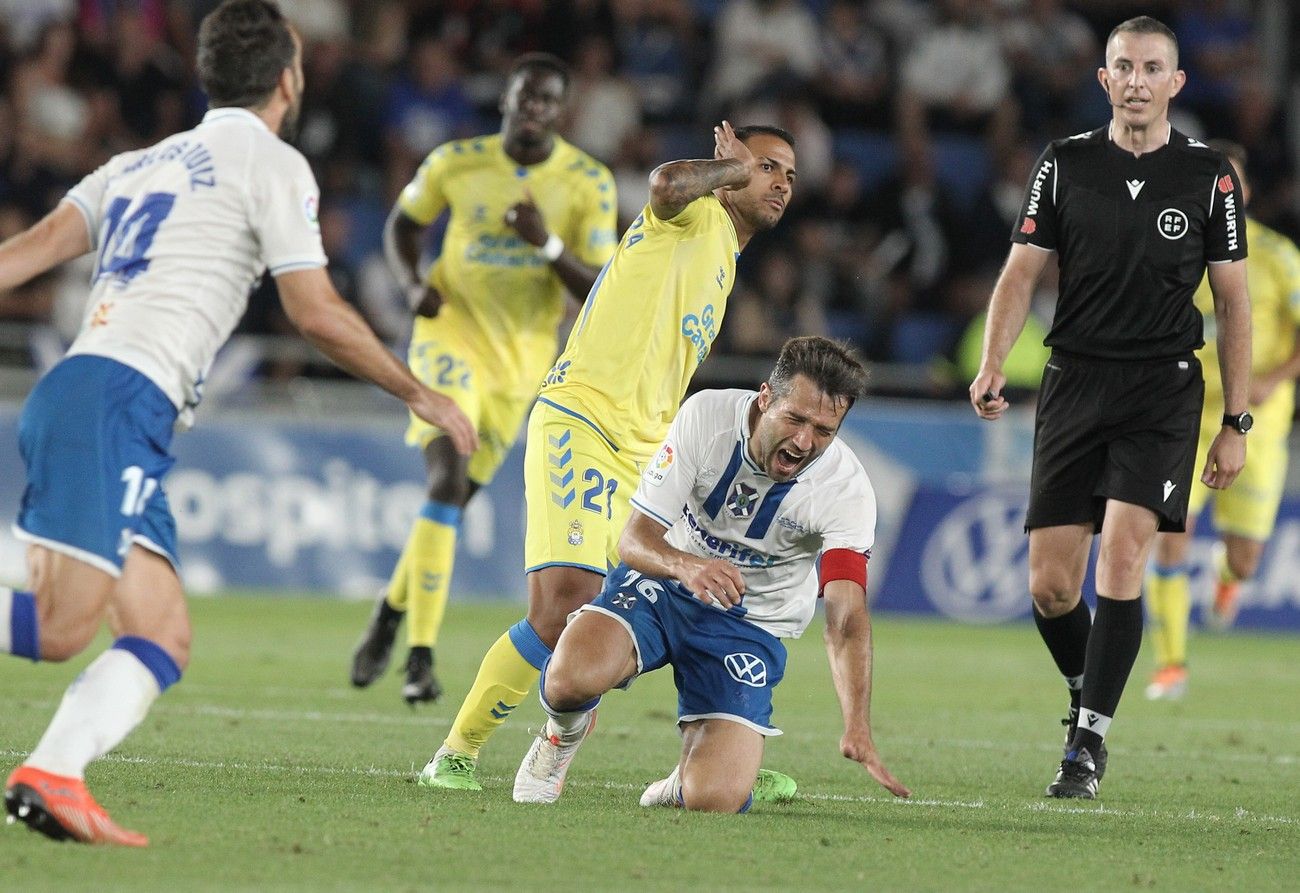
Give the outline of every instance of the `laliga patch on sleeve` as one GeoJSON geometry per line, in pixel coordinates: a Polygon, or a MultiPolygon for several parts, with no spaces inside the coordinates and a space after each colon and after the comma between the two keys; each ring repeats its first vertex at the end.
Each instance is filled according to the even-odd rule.
{"type": "Polygon", "coordinates": [[[647,483],[657,486],[662,484],[675,459],[675,454],[671,444],[665,443],[643,474],[647,483]]]}
{"type": "Polygon", "coordinates": [[[303,210],[305,218],[309,224],[314,228],[319,228],[319,196],[315,193],[310,193],[303,198],[303,210]]]}

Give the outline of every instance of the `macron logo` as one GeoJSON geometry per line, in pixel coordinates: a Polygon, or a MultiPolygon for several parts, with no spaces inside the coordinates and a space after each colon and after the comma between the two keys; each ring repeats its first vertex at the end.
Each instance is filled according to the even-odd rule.
{"type": "Polygon", "coordinates": [[[1132,199],[1135,200],[1145,184],[1145,181],[1135,180],[1127,180],[1126,183],[1132,199]]]}
{"type": "Polygon", "coordinates": [[[1167,501],[1173,491],[1177,486],[1167,479],[1163,485],[1163,501],[1167,501]]]}
{"type": "Polygon", "coordinates": [[[1094,726],[1097,722],[1099,718],[1098,714],[1092,713],[1088,713],[1085,718],[1087,725],[1090,727],[1094,726]]]}

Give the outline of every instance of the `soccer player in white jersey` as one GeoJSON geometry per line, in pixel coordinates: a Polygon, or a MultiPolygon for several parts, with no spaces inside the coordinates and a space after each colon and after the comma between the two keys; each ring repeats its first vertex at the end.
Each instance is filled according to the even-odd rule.
{"type": "Polygon", "coordinates": [[[520,765],[513,790],[516,802],[552,803],[559,797],[572,756],[593,725],[600,695],[670,663],[678,685],[682,756],[673,774],[648,788],[641,803],[724,813],[748,810],[766,736],[782,734],[771,724],[772,692],[783,676],[787,651],[779,639],[800,636],[811,620],[819,597],[826,601],[825,638],[845,725],[840,748],[897,797],[911,794],[884,766],[873,741],[870,722],[872,639],[865,592],[868,556],[874,539],[876,504],[870,481],[854,453],[835,436],[844,417],[865,386],[866,370],[842,345],[814,336],[787,341],[770,376],[759,390],[704,390],[683,404],[656,459],[644,470],[618,549],[623,562],[608,575],[600,597],[574,614],[543,670],[539,692],[549,720],[520,765]]]}
{"type": "Polygon", "coordinates": [[[339,365],[402,399],[413,412],[448,432],[465,455],[478,445],[472,425],[448,398],[428,390],[387,350],[330,285],[316,217],[319,191],[305,159],[277,135],[291,132],[302,98],[301,42],[270,0],[229,0],[202,21],[197,69],[212,106],[199,126],[144,150],[121,154],[82,180],[47,217],[0,245],[0,288],[9,288],[92,249],[97,258],[88,313],[68,355],[37,384],[23,408],[18,435],[28,480],[14,532],[28,543],[29,591],[0,588],[0,651],[35,660],[65,661],[85,649],[105,618],[116,639],[70,686],[38,746],[7,780],[4,803],[10,816],[53,838],[143,847],[146,836],[117,826],[84,787],[85,766],[115,747],[141,720],[159,694],[178,680],[189,659],[191,629],[177,568],[175,526],[161,481],[172,464],[172,430],[187,427],[199,400],[204,371],[243,313],[251,287],[269,268],[288,316],[308,340],[339,365]]]}

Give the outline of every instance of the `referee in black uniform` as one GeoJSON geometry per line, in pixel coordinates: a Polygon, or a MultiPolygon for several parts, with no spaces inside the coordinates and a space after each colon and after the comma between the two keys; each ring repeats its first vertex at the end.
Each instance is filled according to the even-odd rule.
{"type": "Polygon", "coordinates": [[[1032,175],[1009,255],[991,298],[980,372],[969,389],[978,416],[994,421],[1005,412],[1003,362],[1025,322],[1036,282],[1053,250],[1060,260],[1060,297],[1046,344],[1052,349],[1039,394],[1028,514],[1030,586],[1037,626],[1071,692],[1065,755],[1047,795],[1093,799],[1106,766],[1105,738],[1139,649],[1143,622],[1140,591],[1148,554],[1158,530],[1183,530],[1205,387],[1194,351],[1203,344],[1201,320],[1191,298],[1207,268],[1214,297],[1226,408],[1223,429],[1211,446],[1201,480],[1213,488],[1228,487],[1245,463],[1250,339],[1244,207],[1237,175],[1222,155],[1170,127],[1167,106],[1184,84],[1175,35],[1162,23],[1145,15],[1117,25],[1107,40],[1105,65],[1097,74],[1114,110],[1108,127],[1053,142],[1042,154],[1032,175]],[[1092,537],[1100,531],[1096,616],[1092,619],[1080,595],[1092,537]]]}

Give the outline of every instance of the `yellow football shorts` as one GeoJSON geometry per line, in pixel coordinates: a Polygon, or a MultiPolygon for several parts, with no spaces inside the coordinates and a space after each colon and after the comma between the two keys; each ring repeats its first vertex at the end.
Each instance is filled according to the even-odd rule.
{"type": "Polygon", "coordinates": [[[1221,430],[1222,410],[1212,413],[1208,411],[1203,415],[1192,489],[1189,497],[1188,518],[1198,516],[1207,503],[1213,500],[1213,520],[1218,531],[1261,542],[1267,541],[1272,534],[1284,488],[1288,457],[1289,418],[1274,420],[1269,413],[1261,413],[1247,438],[1247,461],[1242,471],[1227,490],[1212,490],[1199,480],[1211,443],[1221,430]]]}
{"type": "MultiPolygon", "coordinates": [[[[468,478],[481,485],[487,485],[505,460],[518,435],[532,398],[514,382],[503,387],[495,381],[493,360],[465,347],[466,340],[456,337],[449,327],[432,325],[436,320],[418,319],[415,326],[408,354],[408,363],[414,375],[429,388],[452,399],[476,427],[480,441],[479,449],[471,456],[468,468],[468,478]]],[[[444,432],[411,413],[405,437],[407,445],[423,449],[444,432]]]]}
{"type": "Polygon", "coordinates": [[[581,567],[603,574],[618,561],[617,541],[631,513],[630,499],[636,489],[646,457],[618,450],[592,423],[579,414],[539,398],[529,417],[524,469],[527,522],[525,540],[525,571],[529,572],[551,566],[581,567]]]}

